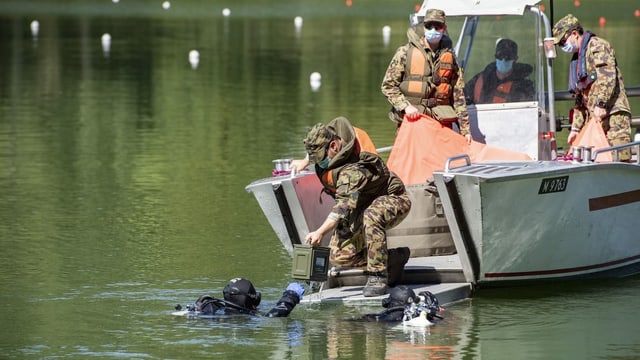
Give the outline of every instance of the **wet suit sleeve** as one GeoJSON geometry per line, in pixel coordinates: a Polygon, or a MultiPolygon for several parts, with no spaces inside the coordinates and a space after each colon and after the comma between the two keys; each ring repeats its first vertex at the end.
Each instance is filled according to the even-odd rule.
{"type": "Polygon", "coordinates": [[[404,306],[395,307],[376,314],[366,314],[362,316],[359,320],[363,321],[372,322],[402,322],[404,315],[404,306]]]}
{"type": "Polygon", "coordinates": [[[284,291],[282,296],[275,306],[264,316],[273,317],[287,317],[299,302],[300,298],[296,292],[291,290],[284,291]]]}

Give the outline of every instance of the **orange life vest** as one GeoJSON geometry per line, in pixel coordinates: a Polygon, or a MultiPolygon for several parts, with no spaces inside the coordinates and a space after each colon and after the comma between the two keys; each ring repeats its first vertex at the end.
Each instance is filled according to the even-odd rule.
{"type": "MultiPolygon", "coordinates": [[[[498,85],[495,92],[491,103],[506,103],[508,100],[508,96],[510,93],[513,85],[513,81],[508,81],[498,85]]],[[[480,103],[481,99],[480,98],[483,89],[483,82],[484,74],[478,77],[474,87],[474,92],[473,99],[475,103],[480,103]]]]}
{"type": "MultiPolygon", "coordinates": [[[[361,152],[362,151],[367,152],[373,154],[377,154],[376,148],[368,134],[363,130],[354,126],[356,140],[354,143],[354,151],[359,157],[361,152]]],[[[330,195],[334,196],[336,192],[336,188],[337,176],[341,167],[337,168],[324,171],[320,175],[320,180],[324,187],[330,194],[330,195]]]]}
{"type": "Polygon", "coordinates": [[[434,82],[437,86],[434,96],[437,100],[437,105],[449,105],[453,87],[451,83],[453,78],[455,65],[453,53],[450,51],[444,51],[440,56],[439,61],[436,65],[436,69],[434,77],[434,82]]]}
{"type": "Polygon", "coordinates": [[[412,46],[408,48],[407,59],[404,78],[400,85],[400,89],[410,103],[414,105],[421,105],[431,107],[438,105],[451,105],[450,99],[453,91],[452,81],[456,70],[453,53],[448,49],[443,49],[437,59],[433,62],[425,56],[425,52],[412,46]]]}

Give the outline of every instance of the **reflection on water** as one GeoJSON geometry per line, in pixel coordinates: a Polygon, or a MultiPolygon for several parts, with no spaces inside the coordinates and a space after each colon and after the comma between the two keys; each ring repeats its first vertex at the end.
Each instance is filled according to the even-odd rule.
{"type": "MultiPolygon", "coordinates": [[[[196,320],[169,316],[174,304],[191,302],[204,293],[219,296],[228,279],[239,276],[250,278],[263,295],[263,309],[272,307],[289,281],[290,258],[280,246],[254,199],[243,190],[248,183],[271,174],[273,159],[303,156],[301,140],[307,127],[343,114],[368,131],[378,146],[391,145],[395,127],[387,118],[388,105],[379,90],[381,78],[396,47],[405,42],[406,15],[414,6],[398,1],[370,1],[347,8],[343,3],[319,4],[249,0],[226,2],[179,1],[165,11],[157,1],[8,1],[0,2],[0,299],[0,352],[4,358],[274,358],[350,359],[381,358],[459,358],[470,359],[631,357],[639,352],[633,295],[639,287],[638,279],[569,289],[553,287],[532,292],[496,291],[448,307],[445,320],[429,329],[408,329],[392,325],[349,320],[380,309],[330,305],[303,305],[285,319],[243,318],[196,320]],[[309,75],[321,73],[321,86],[314,90],[309,75]],[[189,63],[189,52],[198,50],[197,68],[189,63]],[[32,35],[32,21],[38,20],[38,36],[32,35]],[[224,6],[232,10],[228,19],[220,14],[224,6]],[[305,18],[299,28],[294,23],[296,15],[305,18]]],[[[630,46],[617,46],[627,84],[640,84],[640,70],[623,65],[637,63],[638,53],[630,46]]],[[[608,39],[636,44],[635,20],[624,20],[604,30],[608,39]]]]}

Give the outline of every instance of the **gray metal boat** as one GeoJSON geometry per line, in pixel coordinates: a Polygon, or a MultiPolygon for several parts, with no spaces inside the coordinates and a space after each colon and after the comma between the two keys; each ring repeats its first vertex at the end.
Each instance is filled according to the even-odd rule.
{"type": "MultiPolygon", "coordinates": [[[[533,65],[532,79],[536,88],[536,97],[524,102],[468,105],[473,138],[486,144],[529,155],[530,161],[496,161],[473,163],[468,154],[456,154],[442,163],[441,169],[433,172],[434,181],[407,185],[413,206],[408,218],[397,227],[388,231],[388,247],[409,246],[413,254],[405,269],[404,282],[420,289],[427,289],[451,301],[467,297],[479,286],[509,286],[517,283],[626,276],[640,272],[640,243],[635,232],[635,220],[640,214],[640,165],[635,157],[632,163],[616,162],[619,147],[585,148],[572,160],[560,158],[555,143],[555,134],[563,127],[555,117],[556,94],[554,90],[552,65],[555,52],[545,51],[544,39],[551,36],[550,22],[534,0],[505,1],[426,0],[419,11],[411,17],[411,21],[420,21],[427,8],[441,8],[447,13],[447,23],[460,25],[455,51],[466,74],[479,67],[484,52],[493,51],[496,35],[509,37],[520,43],[520,59],[533,65]],[[596,155],[611,152],[614,161],[597,162],[596,155]]],[[[323,222],[335,202],[321,191],[321,185],[314,172],[306,171],[298,174],[279,176],[255,181],[246,187],[255,197],[284,248],[291,253],[310,230],[315,229],[323,222]]],[[[322,293],[309,296],[307,301],[342,300],[365,301],[356,290],[366,282],[363,270],[332,271],[322,293]]],[[[638,153],[640,140],[627,145],[638,153]]]]}

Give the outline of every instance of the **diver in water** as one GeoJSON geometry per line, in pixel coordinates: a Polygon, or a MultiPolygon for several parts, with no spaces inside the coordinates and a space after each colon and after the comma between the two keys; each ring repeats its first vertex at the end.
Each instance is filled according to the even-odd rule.
{"type": "MultiPolygon", "coordinates": [[[[186,310],[196,315],[233,314],[242,314],[258,316],[277,317],[286,317],[295,307],[300,301],[305,290],[299,283],[293,282],[289,284],[278,302],[267,314],[262,314],[257,310],[261,300],[261,293],[256,291],[251,281],[243,278],[234,278],[227,284],[223,290],[223,299],[219,299],[208,295],[203,295],[198,298],[195,303],[186,306],[186,310]]],[[[178,311],[182,311],[182,306],[179,304],[174,307],[178,311]]]]}
{"type": "Polygon", "coordinates": [[[366,314],[360,320],[383,322],[409,322],[415,319],[425,318],[430,323],[434,323],[436,319],[444,319],[438,314],[442,310],[437,299],[430,291],[424,291],[416,295],[412,288],[402,285],[390,289],[388,297],[382,300],[382,305],[386,310],[376,314],[366,314]]]}

